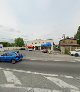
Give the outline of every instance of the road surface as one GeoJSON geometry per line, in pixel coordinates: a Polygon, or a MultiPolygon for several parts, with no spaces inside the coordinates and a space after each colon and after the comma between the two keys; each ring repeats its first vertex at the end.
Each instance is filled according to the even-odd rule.
{"type": "Polygon", "coordinates": [[[7,63],[5,63],[1,62],[0,65],[0,92],[80,92],[80,62],[73,62],[57,61],[48,61],[44,62],[46,61],[34,60],[24,60],[15,64],[7,63]]]}

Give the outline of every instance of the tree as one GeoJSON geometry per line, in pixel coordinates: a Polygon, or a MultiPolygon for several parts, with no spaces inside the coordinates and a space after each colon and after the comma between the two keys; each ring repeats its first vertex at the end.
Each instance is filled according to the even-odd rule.
{"type": "Polygon", "coordinates": [[[10,43],[10,47],[15,47],[15,43],[10,43]]]}
{"type": "Polygon", "coordinates": [[[73,37],[80,40],[80,27],[79,25],[76,35],[73,37]]]}
{"type": "Polygon", "coordinates": [[[3,44],[3,47],[10,47],[10,43],[8,42],[0,42],[0,44],[3,44]]]}
{"type": "Polygon", "coordinates": [[[18,45],[20,47],[24,46],[24,42],[23,38],[19,38],[21,37],[15,39],[15,44],[18,48],[18,45]]]}
{"type": "Polygon", "coordinates": [[[77,39],[77,43],[80,44],[80,27],[79,25],[76,35],[73,37],[77,39]]]}

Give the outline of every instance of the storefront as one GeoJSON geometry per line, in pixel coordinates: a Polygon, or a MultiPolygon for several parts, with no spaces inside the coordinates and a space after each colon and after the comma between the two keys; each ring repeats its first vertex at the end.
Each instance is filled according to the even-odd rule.
{"type": "Polygon", "coordinates": [[[41,50],[41,44],[35,44],[35,50],[41,50]]]}
{"type": "Polygon", "coordinates": [[[36,48],[32,45],[29,45],[25,47],[28,49],[32,49],[36,48]]]}
{"type": "Polygon", "coordinates": [[[49,42],[48,42],[44,44],[41,44],[41,49],[50,49],[51,51],[51,46],[53,45],[49,42]]]}

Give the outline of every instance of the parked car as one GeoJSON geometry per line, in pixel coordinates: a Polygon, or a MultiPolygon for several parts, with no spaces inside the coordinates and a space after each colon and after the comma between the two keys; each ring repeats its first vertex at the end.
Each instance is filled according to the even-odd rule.
{"type": "Polygon", "coordinates": [[[80,50],[78,51],[76,51],[75,54],[76,57],[80,56],[80,50]]]}
{"type": "Polygon", "coordinates": [[[18,50],[27,50],[25,48],[21,48],[18,50]]]}
{"type": "Polygon", "coordinates": [[[10,63],[14,64],[19,61],[22,60],[23,56],[22,54],[20,55],[16,52],[7,52],[3,54],[0,56],[0,61],[6,62],[10,62],[10,63]]]}
{"type": "Polygon", "coordinates": [[[32,48],[28,48],[28,51],[33,51],[33,49],[32,48]]]}
{"type": "Polygon", "coordinates": [[[48,49],[43,49],[42,52],[44,53],[48,53],[48,49]]]}
{"type": "Polygon", "coordinates": [[[70,51],[70,55],[73,56],[75,55],[76,51],[70,51]]]}
{"type": "Polygon", "coordinates": [[[75,49],[75,51],[70,51],[70,55],[73,56],[80,56],[80,49],[75,49]]]}

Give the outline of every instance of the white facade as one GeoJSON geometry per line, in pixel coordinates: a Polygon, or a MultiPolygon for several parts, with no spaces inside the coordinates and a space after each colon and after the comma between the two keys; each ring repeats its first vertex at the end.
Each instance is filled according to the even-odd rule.
{"type": "Polygon", "coordinates": [[[33,40],[27,41],[27,46],[32,45],[36,47],[41,50],[41,44],[47,44],[45,43],[50,42],[52,46],[51,45],[51,50],[53,50],[53,39],[42,40],[40,39],[35,39],[37,40],[33,40]]]}

